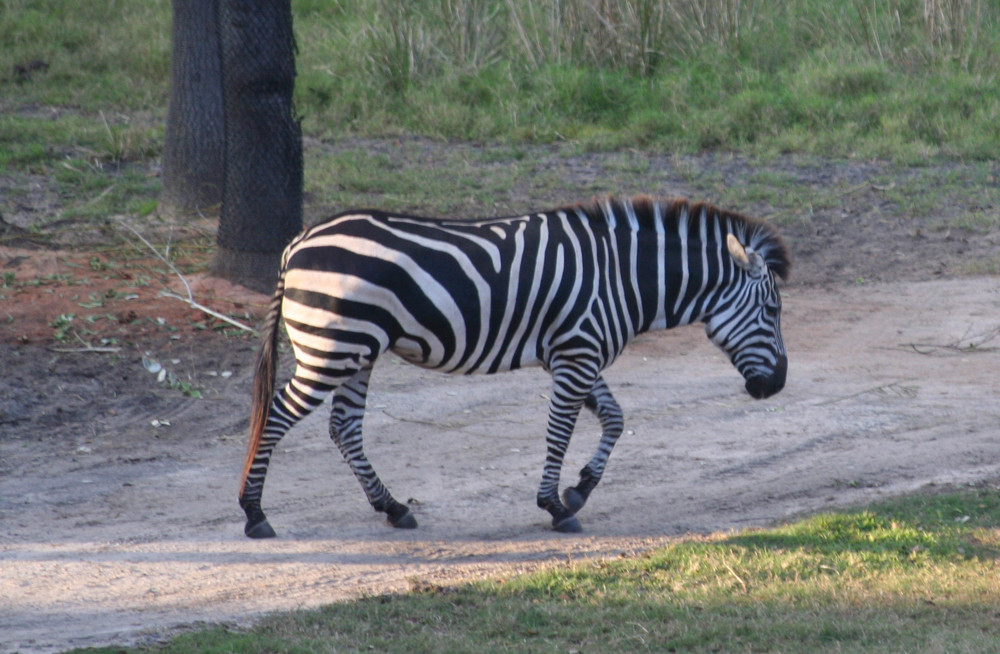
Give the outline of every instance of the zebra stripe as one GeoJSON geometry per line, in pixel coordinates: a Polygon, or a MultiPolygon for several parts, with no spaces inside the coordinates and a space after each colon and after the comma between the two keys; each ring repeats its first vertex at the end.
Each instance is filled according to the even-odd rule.
{"type": "Polygon", "coordinates": [[[360,482],[374,508],[387,514],[393,526],[417,526],[408,509],[394,500],[364,455],[361,425],[372,366],[383,352],[392,351],[414,364],[451,373],[491,373],[540,364],[553,378],[547,433],[547,453],[537,504],[550,512],[557,530],[578,531],[576,515],[601,477],[623,426],[621,410],[600,374],[636,334],[701,321],[709,338],[723,349],[746,380],[747,390],[755,397],[767,397],[783,387],[787,364],[780,328],[780,299],[775,280],[786,277],[790,267],[787,249],[771,225],[707,205],[641,196],[625,200],[608,199],[529,215],[474,221],[430,219],[374,211],[344,213],[304,231],[283,254],[281,280],[269,307],[255,382],[250,436],[240,499],[247,516],[246,534],[256,537],[275,535],[259,506],[271,452],[285,433],[333,392],[331,435],[360,482]],[[603,429],[598,449],[562,502],[558,494],[562,463],[579,411],[584,405],[596,414],[603,429]],[[295,376],[274,395],[277,326],[283,318],[296,359],[295,376]]]}

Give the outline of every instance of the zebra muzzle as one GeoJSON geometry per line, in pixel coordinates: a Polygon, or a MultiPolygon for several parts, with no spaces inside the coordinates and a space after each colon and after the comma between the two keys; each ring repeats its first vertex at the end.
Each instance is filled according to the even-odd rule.
{"type": "Polygon", "coordinates": [[[783,389],[785,383],[787,370],[787,357],[781,354],[778,358],[773,372],[769,375],[757,375],[747,378],[745,386],[747,391],[754,399],[764,399],[777,393],[783,389]]]}

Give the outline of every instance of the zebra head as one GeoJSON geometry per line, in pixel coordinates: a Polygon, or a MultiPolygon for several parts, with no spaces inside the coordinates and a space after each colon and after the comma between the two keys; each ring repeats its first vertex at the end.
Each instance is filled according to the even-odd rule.
{"type": "Polygon", "coordinates": [[[709,338],[725,352],[746,381],[745,388],[750,395],[757,399],[766,398],[782,390],[786,380],[787,358],[780,328],[781,300],[775,276],[784,277],[788,269],[787,250],[778,242],[771,256],[766,256],[751,247],[743,245],[731,232],[727,237],[727,249],[733,265],[732,284],[720,294],[720,301],[705,321],[706,331],[709,338]]]}

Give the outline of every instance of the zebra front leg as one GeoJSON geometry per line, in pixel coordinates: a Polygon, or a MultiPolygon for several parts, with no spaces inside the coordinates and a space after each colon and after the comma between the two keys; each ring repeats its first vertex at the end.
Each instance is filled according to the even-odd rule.
{"type": "Polygon", "coordinates": [[[549,413],[547,433],[547,453],[542,480],[537,497],[537,505],[552,514],[552,525],[555,530],[566,533],[575,533],[583,530],[572,509],[567,508],[560,500],[558,491],[562,465],[579,412],[589,391],[593,388],[597,368],[576,361],[552,366],[553,391],[549,406],[549,413]]]}
{"type": "Polygon", "coordinates": [[[386,514],[390,525],[397,528],[413,529],[417,527],[417,522],[408,507],[394,499],[376,474],[364,452],[362,426],[371,367],[359,371],[346,383],[338,389],[334,396],[330,424],[330,435],[360,483],[370,503],[375,510],[386,514]]]}
{"type": "Polygon", "coordinates": [[[591,492],[600,481],[610,454],[623,430],[623,413],[602,377],[598,377],[593,388],[583,404],[598,417],[602,430],[602,436],[596,452],[592,459],[580,472],[580,480],[577,486],[567,488],[564,492],[563,497],[566,507],[575,514],[584,506],[591,492]]]}

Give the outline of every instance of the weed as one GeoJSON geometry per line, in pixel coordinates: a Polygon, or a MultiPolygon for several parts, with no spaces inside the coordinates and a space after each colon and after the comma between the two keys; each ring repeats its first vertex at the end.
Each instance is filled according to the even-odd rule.
{"type": "Polygon", "coordinates": [[[69,313],[64,313],[57,316],[50,324],[53,329],[53,336],[58,342],[63,342],[67,339],[69,331],[75,319],[75,314],[69,313]]]}
{"type": "MultiPolygon", "coordinates": [[[[202,397],[201,391],[196,386],[190,379],[183,379],[174,372],[158,361],[150,357],[148,353],[142,357],[142,364],[146,371],[156,376],[156,381],[173,390],[177,390],[187,397],[198,399],[202,397]]],[[[172,363],[178,363],[177,360],[172,363]]]]}
{"type": "Polygon", "coordinates": [[[77,303],[82,308],[90,309],[103,307],[105,303],[105,298],[103,294],[97,293],[90,293],[88,302],[77,303]]]}

